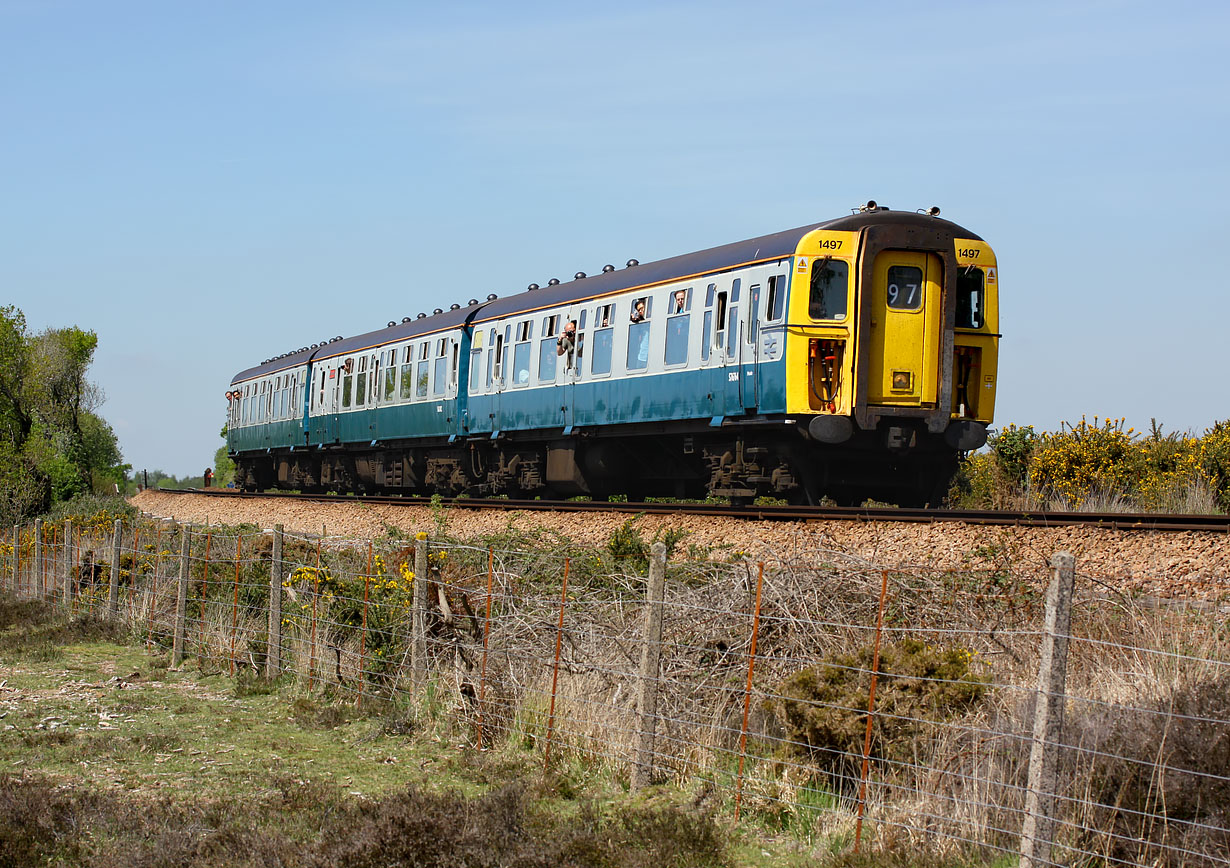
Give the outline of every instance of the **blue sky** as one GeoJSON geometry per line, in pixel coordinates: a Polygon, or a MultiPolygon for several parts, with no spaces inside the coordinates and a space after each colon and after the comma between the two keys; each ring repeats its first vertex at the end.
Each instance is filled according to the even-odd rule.
{"type": "Polygon", "coordinates": [[[358,334],[407,315],[639,257],[642,262],[842,215],[868,198],[910,211],[932,205],[993,244],[1001,267],[1002,350],[997,421],[1050,428],[1094,414],[1197,431],[1230,415],[1226,357],[1230,293],[1220,282],[1229,221],[1230,4],[1121,2],[627,3],[592,11],[576,3],[75,2],[0,0],[0,303],[22,307],[33,330],[70,324],[95,330],[101,340],[91,375],[108,396],[103,408],[133,466],[194,475],[212,462],[232,374],[273,355],[338,334],[358,334]]]}

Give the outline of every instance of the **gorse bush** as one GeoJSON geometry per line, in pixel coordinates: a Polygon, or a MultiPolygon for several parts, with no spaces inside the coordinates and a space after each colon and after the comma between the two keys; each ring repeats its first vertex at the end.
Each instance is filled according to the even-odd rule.
{"type": "MultiPolygon", "coordinates": [[[[961,648],[936,648],[917,640],[906,639],[881,649],[872,731],[871,756],[908,761],[918,748],[917,739],[927,721],[942,720],[963,713],[975,705],[985,693],[989,679],[971,672],[973,653],[961,648]]],[[[841,655],[824,664],[794,673],[778,688],[772,709],[784,726],[791,753],[805,757],[835,777],[838,789],[848,789],[848,782],[857,778],[857,766],[863,751],[874,649],[866,646],[853,655],[841,655]]]]}
{"type": "Polygon", "coordinates": [[[1230,509],[1230,421],[1218,422],[1200,437],[1175,432],[1165,433],[1155,419],[1147,435],[1125,426],[1124,420],[1094,418],[1092,422],[1082,417],[1077,424],[1062,424],[1059,431],[1036,433],[1032,427],[1010,425],[988,437],[988,450],[970,455],[964,462],[948,498],[954,506],[976,508],[1010,508],[1103,509],[1119,507],[1130,510],[1174,512],[1206,512],[1230,509]]]}

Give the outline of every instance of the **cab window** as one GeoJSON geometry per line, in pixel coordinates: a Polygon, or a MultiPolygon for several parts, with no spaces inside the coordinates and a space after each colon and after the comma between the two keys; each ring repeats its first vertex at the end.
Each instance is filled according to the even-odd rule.
{"type": "Polygon", "coordinates": [[[957,279],[956,310],[955,326],[959,328],[980,329],[985,325],[985,296],[984,273],[982,269],[971,267],[959,271],[957,279]]]}
{"type": "Polygon", "coordinates": [[[917,310],[922,306],[923,284],[923,274],[920,268],[913,266],[890,266],[887,273],[887,306],[892,309],[903,310],[917,310]]]}
{"type": "Polygon", "coordinates": [[[849,267],[845,261],[824,258],[813,263],[810,283],[809,306],[809,315],[812,319],[823,320],[844,320],[847,314],[849,267]]]}

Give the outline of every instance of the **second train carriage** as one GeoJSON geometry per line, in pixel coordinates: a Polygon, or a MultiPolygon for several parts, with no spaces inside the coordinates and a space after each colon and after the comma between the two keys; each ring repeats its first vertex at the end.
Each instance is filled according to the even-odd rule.
{"type": "Polygon", "coordinates": [[[403,321],[367,335],[321,342],[240,373],[231,383],[228,443],[240,486],[464,494],[780,497],[798,501],[883,499],[904,504],[939,500],[962,452],[982,445],[994,409],[998,342],[997,268],[994,253],[978,236],[933,214],[892,211],[869,204],[850,216],[668,259],[584,276],[403,321]]]}

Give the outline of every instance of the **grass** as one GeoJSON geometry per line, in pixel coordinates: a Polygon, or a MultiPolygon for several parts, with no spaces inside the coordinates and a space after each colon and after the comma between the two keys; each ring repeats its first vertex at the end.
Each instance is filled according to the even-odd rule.
{"type": "Polygon", "coordinates": [[[415,710],[385,705],[362,710],[301,693],[294,682],[202,675],[191,661],[179,670],[168,668],[166,656],[121,642],[91,618],[61,619],[44,605],[0,598],[0,662],[5,670],[0,697],[0,866],[33,865],[491,865],[725,866],[740,849],[711,817],[671,802],[633,799],[592,764],[564,760],[543,776],[538,755],[508,744],[479,754],[466,736],[424,720],[406,726],[415,710]]]}

